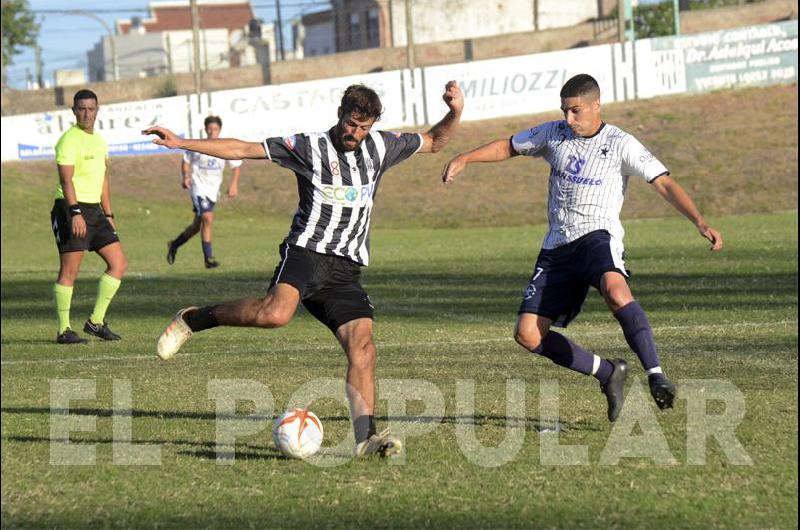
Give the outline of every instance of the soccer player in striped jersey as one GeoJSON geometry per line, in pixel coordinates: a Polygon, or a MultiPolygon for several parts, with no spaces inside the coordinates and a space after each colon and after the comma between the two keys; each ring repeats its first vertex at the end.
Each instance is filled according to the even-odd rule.
{"type": "Polygon", "coordinates": [[[618,127],[602,122],[599,85],[590,75],[581,74],[567,80],[560,93],[564,120],[545,123],[458,155],[445,166],[442,177],[447,184],[470,163],[501,161],[519,155],[544,158],[550,165],[548,209],[549,228],[519,309],[515,332],[515,340],[527,350],[545,356],[557,364],[597,378],[607,399],[609,421],[615,421],[623,405],[627,364],[623,359],[606,360],[552,330],[551,326],[565,327],[579,312],[590,286],[598,289],[621,327],[627,343],[636,354],[647,373],[652,396],[660,409],[672,407],[677,387],[663,373],[651,327],[641,305],[634,299],[626,279],[629,274],[624,264],[623,229],[619,216],[630,175],[638,177],[651,184],[659,194],[692,222],[714,251],[722,249],[723,241],[720,233],[708,225],[687,193],[669,174],[668,169],[634,137],[618,127]]]}
{"type": "Polygon", "coordinates": [[[446,84],[443,99],[450,111],[427,132],[419,134],[386,132],[372,129],[382,112],[382,105],[375,91],[363,85],[352,85],[344,92],[338,112],[338,123],[327,131],[268,138],[262,142],[247,142],[235,139],[186,140],[161,127],[147,128],[142,134],[156,134],[155,144],[197,152],[225,159],[267,159],[296,173],[299,202],[288,236],[279,246],[280,257],[265,298],[246,298],[212,306],[183,308],[158,339],[157,352],[162,360],[170,359],[193,333],[218,326],[281,327],[290,321],[299,303],[333,332],[346,354],[348,362],[346,385],[356,439],[355,456],[395,454],[402,450],[401,441],[385,431],[378,435],[374,420],[374,376],[376,349],[373,340],[373,307],[359,280],[361,267],[369,264],[369,231],[377,188],[385,172],[390,168],[417,153],[432,153],[441,150],[457,130],[464,102],[463,94],[455,81],[446,84]]]}

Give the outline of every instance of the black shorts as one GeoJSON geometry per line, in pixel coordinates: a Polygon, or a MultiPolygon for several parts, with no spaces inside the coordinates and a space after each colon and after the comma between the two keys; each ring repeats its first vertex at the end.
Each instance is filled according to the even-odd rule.
{"type": "Polygon", "coordinates": [[[75,237],[72,232],[71,217],[69,210],[69,206],[64,199],[56,199],[51,212],[51,225],[55,238],[59,254],[77,251],[96,251],[108,245],[119,241],[117,234],[105,215],[100,204],[78,203],[87,227],[86,236],[82,238],[75,237]]]}
{"type": "Polygon", "coordinates": [[[279,283],[286,283],[298,289],[303,306],[318,320],[324,324],[334,333],[341,325],[359,318],[373,318],[374,310],[369,297],[359,282],[360,274],[360,265],[346,258],[332,255],[321,254],[284,242],[279,247],[281,261],[277,266],[270,284],[270,289],[279,283]]]}
{"type": "Polygon", "coordinates": [[[556,326],[566,327],[579,313],[591,285],[600,291],[600,284],[603,274],[610,271],[617,271],[627,277],[630,273],[625,269],[623,243],[604,230],[591,232],[572,242],[557,248],[541,250],[519,309],[519,314],[528,313],[537,314],[552,320],[556,326]]]}

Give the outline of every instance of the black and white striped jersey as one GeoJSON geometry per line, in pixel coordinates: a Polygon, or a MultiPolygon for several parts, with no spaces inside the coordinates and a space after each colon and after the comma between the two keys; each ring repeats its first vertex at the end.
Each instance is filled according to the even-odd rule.
{"type": "Polygon", "coordinates": [[[420,134],[371,131],[355,151],[338,151],[331,139],[332,130],[320,133],[305,133],[284,137],[274,137],[264,140],[263,144],[267,157],[272,161],[295,172],[299,195],[299,203],[286,242],[318,253],[342,256],[362,265],[369,264],[369,230],[376,192],[382,176],[388,169],[415,154],[423,144],[420,134]]]}
{"type": "Polygon", "coordinates": [[[668,172],[667,168],[657,159],[634,137],[616,126],[603,124],[598,132],[590,137],[577,137],[564,120],[545,123],[520,132],[511,137],[511,148],[518,154],[544,158],[550,165],[548,209],[549,230],[542,245],[544,249],[552,249],[571,242],[592,231],[604,229],[621,242],[624,235],[620,214],[629,177],[638,176],[649,182],[668,172]]]}

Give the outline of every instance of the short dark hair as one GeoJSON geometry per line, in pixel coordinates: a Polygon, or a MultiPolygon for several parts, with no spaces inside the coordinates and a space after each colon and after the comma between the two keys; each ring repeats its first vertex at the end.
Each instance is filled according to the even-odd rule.
{"type": "Polygon", "coordinates": [[[596,80],[591,76],[587,74],[578,74],[567,81],[563,86],[560,93],[560,98],[581,97],[591,94],[595,94],[599,97],[600,93],[600,89],[596,80]]]}
{"type": "Polygon", "coordinates": [[[343,95],[340,106],[340,118],[350,113],[354,113],[366,118],[371,118],[380,119],[383,111],[382,104],[378,95],[374,90],[362,84],[348,86],[343,95]]]}
{"type": "Polygon", "coordinates": [[[75,93],[73,100],[73,107],[77,106],[77,102],[80,100],[91,99],[98,101],[97,95],[93,91],[86,89],[82,89],[75,93]]]}
{"type": "Polygon", "coordinates": [[[204,119],[204,128],[206,128],[212,123],[216,123],[221,129],[222,125],[222,121],[220,117],[212,115],[209,116],[204,119]]]}

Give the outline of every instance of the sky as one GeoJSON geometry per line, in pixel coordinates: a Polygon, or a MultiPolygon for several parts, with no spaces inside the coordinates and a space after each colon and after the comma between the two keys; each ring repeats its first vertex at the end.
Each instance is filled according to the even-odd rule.
{"type": "MultiPolygon", "coordinates": [[[[28,0],[30,10],[34,12],[40,25],[38,42],[42,50],[44,80],[52,85],[54,69],[66,69],[85,68],[87,64],[87,53],[107,32],[99,22],[87,16],[42,13],[38,11],[79,9],[95,13],[102,18],[113,28],[116,19],[129,19],[134,16],[148,17],[148,0],[83,0],[79,3],[67,0],[28,0]]],[[[302,14],[322,10],[330,6],[329,0],[280,0],[285,48],[291,47],[291,19],[302,14]]],[[[13,63],[7,66],[8,85],[14,88],[25,88],[27,79],[35,77],[36,69],[34,48],[21,48],[22,53],[13,57],[13,63]]],[[[276,19],[275,0],[251,0],[256,16],[268,23],[276,19]]]]}

